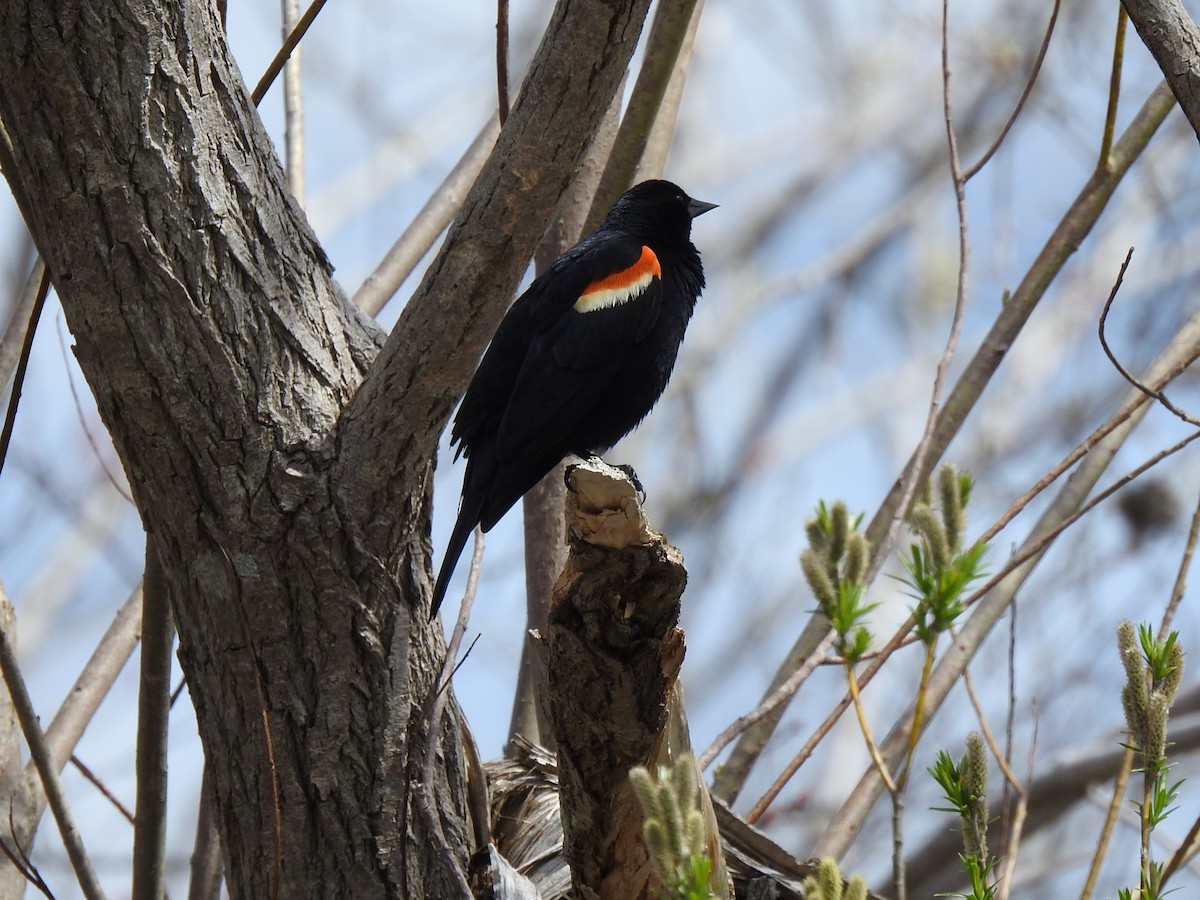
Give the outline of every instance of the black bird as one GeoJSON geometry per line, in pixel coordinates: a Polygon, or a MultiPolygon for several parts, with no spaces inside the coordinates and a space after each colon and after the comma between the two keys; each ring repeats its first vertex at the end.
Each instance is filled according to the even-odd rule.
{"type": "Polygon", "coordinates": [[[434,589],[430,615],[436,615],[460,554],[477,523],[488,532],[515,503],[569,453],[589,457],[609,448],[644,419],[664,391],[704,280],[700,256],[690,240],[691,221],[716,205],[692,199],[674,183],[651,179],[632,188],[619,198],[598,230],[559,257],[514,303],[502,320],[467,389],[451,430],[451,443],[467,460],[460,508],[434,589]]]}

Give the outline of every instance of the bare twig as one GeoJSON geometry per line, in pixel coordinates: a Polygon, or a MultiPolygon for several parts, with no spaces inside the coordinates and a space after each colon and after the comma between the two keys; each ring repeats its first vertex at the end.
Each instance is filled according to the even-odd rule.
{"type": "Polygon", "coordinates": [[[478,175],[494,146],[499,128],[498,119],[491,117],[459,161],[434,192],[411,223],[356,292],[352,301],[369,315],[377,315],[431,247],[458,210],[467,191],[478,175]]]}
{"type": "Polygon", "coordinates": [[[314,0],[286,38],[252,92],[252,101],[255,106],[259,105],[281,70],[325,4],[325,0],[314,0]]]}
{"type": "Polygon", "coordinates": [[[979,160],[963,172],[962,179],[965,184],[986,166],[997,151],[1014,125],[1024,108],[1037,80],[1053,34],[1062,0],[1055,0],[1043,39],[1026,83],[1013,111],[998,135],[979,160]]]}
{"type": "Polygon", "coordinates": [[[118,611],[73,685],[45,732],[46,741],[57,772],[61,770],[70,758],[85,729],[131,655],[140,638],[142,606],[142,589],[139,583],[118,611]]]}
{"type": "MultiPolygon", "coordinates": [[[[297,44],[289,54],[283,69],[284,111],[285,127],[284,134],[285,162],[288,184],[294,197],[300,205],[304,206],[304,127],[301,49],[297,44]]],[[[283,40],[287,41],[295,29],[299,15],[299,0],[282,0],[281,5],[283,40]]]]}
{"type": "Polygon", "coordinates": [[[763,719],[790,699],[818,665],[826,661],[825,656],[833,644],[834,636],[830,633],[778,688],[765,697],[754,710],[740,717],[720,733],[697,759],[698,768],[702,771],[712,764],[718,754],[740,734],[763,719]]]}
{"type": "MultiPolygon", "coordinates": [[[[15,653],[6,631],[0,628],[0,669],[17,713],[20,723],[55,819],[64,845],[80,886],[87,900],[103,900],[104,895],[81,839],[69,807],[53,760],[19,668],[15,653]]],[[[0,585],[0,603],[9,604],[7,596],[0,585]]]]}
{"type": "Polygon", "coordinates": [[[1114,136],[1119,99],[1126,33],[1127,15],[1124,7],[1119,7],[1114,43],[1113,57],[1111,69],[1109,92],[1104,129],[1098,163],[1102,167],[1107,166],[1114,136]]]}
{"type": "Polygon", "coordinates": [[[164,573],[152,540],[148,535],[143,593],[141,665],[139,684],[136,764],[137,786],[131,897],[135,900],[161,900],[164,890],[167,783],[167,745],[170,685],[171,655],[174,632],[164,573]]]}
{"type": "Polygon", "coordinates": [[[507,117],[510,107],[509,98],[509,71],[508,66],[509,44],[509,0],[497,0],[497,23],[496,56],[498,107],[499,121],[502,126],[507,117]]]}
{"type": "Polygon", "coordinates": [[[188,900],[219,900],[222,877],[222,859],[219,835],[217,828],[217,812],[211,773],[206,763],[202,778],[198,803],[196,838],[190,862],[190,877],[188,893],[188,900]]]}
{"type": "Polygon", "coordinates": [[[18,831],[10,804],[8,819],[9,827],[9,834],[13,836],[13,847],[10,848],[6,842],[0,840],[0,851],[23,877],[46,897],[54,900],[54,896],[49,887],[30,858],[27,851],[16,837],[18,831]]]}
{"type": "MultiPolygon", "coordinates": [[[[1002,872],[998,880],[999,889],[997,900],[1007,900],[1011,895],[1015,875],[1019,849],[1023,835],[1029,807],[1029,790],[1015,786],[1018,798],[1017,803],[1008,822],[1008,832],[1002,872]]],[[[1037,741],[1036,723],[1028,755],[1026,783],[1032,783],[1037,741]]]]}
{"type": "Polygon", "coordinates": [[[31,321],[31,316],[39,295],[46,268],[43,260],[39,256],[35,261],[29,276],[13,303],[11,315],[3,333],[0,337],[0,389],[8,383],[9,378],[21,357],[21,349],[25,342],[25,336],[31,321]]]}
{"type": "Polygon", "coordinates": [[[1122,283],[1133,254],[1132,246],[1125,258],[1099,318],[1098,329],[1100,343],[1108,359],[1126,381],[1143,393],[1154,399],[1180,419],[1192,425],[1200,427],[1200,420],[1188,414],[1169,401],[1162,390],[1152,389],[1133,376],[1120,362],[1109,346],[1106,335],[1106,325],[1108,315],[1122,283]]]}
{"type": "Polygon", "coordinates": [[[584,225],[585,233],[595,230],[618,196],[628,187],[637,171],[673,74],[698,0],[679,0],[677,2],[658,5],[646,42],[645,55],[616,138],[584,225]]]}
{"type": "Polygon", "coordinates": [[[89,767],[76,755],[72,754],[69,761],[76,769],[131,825],[135,824],[135,816],[89,767]]]}
{"type": "MultiPolygon", "coordinates": [[[[18,360],[13,376],[11,392],[4,422],[0,435],[0,472],[2,472],[10,444],[28,363],[37,326],[50,286],[50,274],[47,267],[40,265],[41,273],[35,297],[29,316],[28,325],[25,331],[18,360]]],[[[35,265],[35,274],[39,267],[35,265]]]]}

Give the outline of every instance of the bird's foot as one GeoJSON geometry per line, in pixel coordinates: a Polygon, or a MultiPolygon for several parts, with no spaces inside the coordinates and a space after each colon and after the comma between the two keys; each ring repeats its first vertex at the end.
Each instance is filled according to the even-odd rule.
{"type": "Polygon", "coordinates": [[[628,464],[621,464],[613,467],[621,471],[627,476],[634,486],[639,496],[639,502],[644,503],[646,498],[646,492],[634,468],[628,464]]]}

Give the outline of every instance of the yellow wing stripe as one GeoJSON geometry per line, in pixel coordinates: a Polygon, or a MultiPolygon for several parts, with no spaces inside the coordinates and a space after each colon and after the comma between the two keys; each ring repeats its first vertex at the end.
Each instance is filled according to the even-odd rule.
{"type": "Polygon", "coordinates": [[[654,279],[661,277],[661,270],[657,257],[648,246],[643,246],[639,259],[629,267],[592,282],[585,289],[574,305],[575,310],[582,313],[591,312],[620,305],[642,294],[654,279]]]}

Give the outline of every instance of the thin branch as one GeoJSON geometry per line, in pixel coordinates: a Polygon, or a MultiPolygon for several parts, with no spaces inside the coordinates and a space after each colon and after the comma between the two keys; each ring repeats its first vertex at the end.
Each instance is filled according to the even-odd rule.
{"type": "Polygon", "coordinates": [[[499,129],[498,119],[491,117],[462,157],[434,192],[408,227],[392,246],[377,266],[354,294],[353,301],[360,309],[373,316],[378,314],[412,272],[456,214],[468,190],[475,180],[494,147],[499,129]]]}
{"type": "Polygon", "coordinates": [[[584,225],[584,234],[594,231],[617,198],[630,184],[638,169],[676,67],[698,0],[678,0],[672,3],[658,4],[646,43],[645,54],[616,138],[584,225]]]}
{"type": "MultiPolygon", "coordinates": [[[[56,771],[60,771],[67,763],[86,728],[138,643],[141,627],[142,591],[139,583],[118,611],[109,627],[101,638],[45,732],[46,742],[56,771]]],[[[37,816],[41,814],[45,797],[39,797],[37,816]]]]}
{"type": "Polygon", "coordinates": [[[1044,36],[1030,73],[1017,104],[1001,131],[980,159],[963,173],[962,178],[964,183],[974,177],[991,159],[998,150],[1023,110],[1038,78],[1054,31],[1062,0],[1055,0],[1044,36]]]}
{"type": "Polygon", "coordinates": [[[1136,378],[1123,366],[1109,346],[1106,335],[1106,325],[1109,312],[1120,288],[1133,254],[1132,246],[1126,256],[1100,316],[1098,326],[1099,340],[1104,351],[1109,360],[1125,380],[1147,396],[1154,399],[1171,412],[1186,423],[1200,427],[1200,420],[1188,414],[1171,403],[1162,391],[1151,389],[1136,378]]]}
{"type": "MultiPolygon", "coordinates": [[[[50,270],[43,264],[35,298],[29,317],[29,323],[25,331],[20,353],[14,373],[8,407],[0,436],[0,473],[2,473],[11,439],[35,333],[50,286],[50,270]]],[[[39,268],[35,265],[35,274],[39,268]]]]}
{"type": "Polygon", "coordinates": [[[703,0],[697,0],[675,62],[673,70],[660,103],[659,112],[655,117],[636,172],[632,180],[636,183],[651,178],[661,177],[664,172],[669,149],[672,143],[683,93],[695,49],[696,37],[703,7],[703,0]]]}
{"type": "MultiPolygon", "coordinates": [[[[297,45],[291,51],[284,65],[284,128],[285,168],[290,189],[298,203],[303,207],[305,186],[304,175],[304,117],[301,56],[301,48],[297,45]]],[[[283,37],[286,42],[295,28],[299,12],[299,0],[282,0],[281,5],[283,37]]]]}
{"type": "Polygon", "coordinates": [[[314,0],[285,40],[251,94],[253,105],[258,106],[293,52],[325,4],[326,0],[314,0]]]}
{"type": "Polygon", "coordinates": [[[217,828],[217,812],[214,787],[210,768],[205,764],[198,802],[196,837],[190,864],[190,877],[188,893],[188,900],[219,900],[222,880],[222,859],[219,834],[217,828]]]}
{"type": "Polygon", "coordinates": [[[1113,57],[1111,69],[1109,92],[1104,129],[1098,162],[1098,166],[1107,166],[1115,129],[1118,108],[1128,17],[1124,7],[1119,7],[1114,43],[1113,57]]]}
{"type": "Polygon", "coordinates": [[[964,670],[963,679],[969,700],[974,710],[985,741],[1001,770],[1007,784],[1020,795],[1024,794],[1024,787],[1012,771],[1005,753],[1000,747],[990,726],[987,718],[974,687],[973,679],[968,668],[964,670]]]}
{"type": "Polygon", "coordinates": [[[135,825],[135,816],[89,767],[77,756],[72,754],[69,761],[77,770],[131,825],[135,825]]]}
{"type": "MultiPolygon", "coordinates": [[[[81,888],[87,900],[104,900],[104,895],[83,844],[73,818],[54,763],[29,695],[7,632],[0,628],[0,669],[17,713],[28,746],[44,788],[63,843],[81,888]]],[[[7,596],[0,585],[0,603],[9,604],[7,596]]]]}
{"type": "Polygon", "coordinates": [[[497,84],[499,122],[502,126],[508,115],[510,107],[509,96],[509,70],[508,66],[509,46],[509,0],[497,0],[497,29],[496,50],[497,84]]]}
{"type": "Polygon", "coordinates": [[[131,900],[161,900],[164,890],[167,784],[167,748],[171,663],[174,632],[164,572],[151,538],[147,535],[143,603],[141,665],[139,684],[136,760],[137,793],[133,851],[131,900]]]}
{"type": "MultiPolygon", "coordinates": [[[[997,900],[1009,900],[1014,882],[1019,850],[1029,809],[1029,791],[1022,789],[1018,791],[1018,800],[1009,822],[1003,869],[998,880],[999,886],[997,900]]],[[[1037,741],[1037,731],[1035,723],[1034,733],[1029,750],[1026,782],[1031,784],[1033,774],[1037,741]]]]}
{"type": "Polygon", "coordinates": [[[17,839],[17,828],[14,818],[11,803],[8,816],[9,834],[13,836],[13,847],[10,848],[6,842],[0,839],[0,850],[18,872],[45,896],[51,900],[55,900],[54,896],[41,874],[30,858],[27,851],[17,839]]]}
{"type": "Polygon", "coordinates": [[[1193,514],[1170,598],[1160,623],[1158,634],[1160,640],[1165,639],[1172,623],[1176,612],[1184,596],[1187,584],[1187,578],[1200,534],[1200,501],[1193,514]]]}
{"type": "Polygon", "coordinates": [[[9,321],[0,340],[0,390],[8,383],[9,378],[20,359],[21,352],[46,269],[44,262],[39,255],[35,261],[29,276],[23,287],[14,300],[9,321]]]}
{"type": "Polygon", "coordinates": [[[703,771],[712,763],[720,752],[740,734],[756,724],[789,700],[818,665],[826,661],[824,657],[833,644],[834,636],[830,633],[792,674],[775,690],[767,696],[750,712],[738,718],[718,735],[697,759],[698,768],[703,771]]]}

